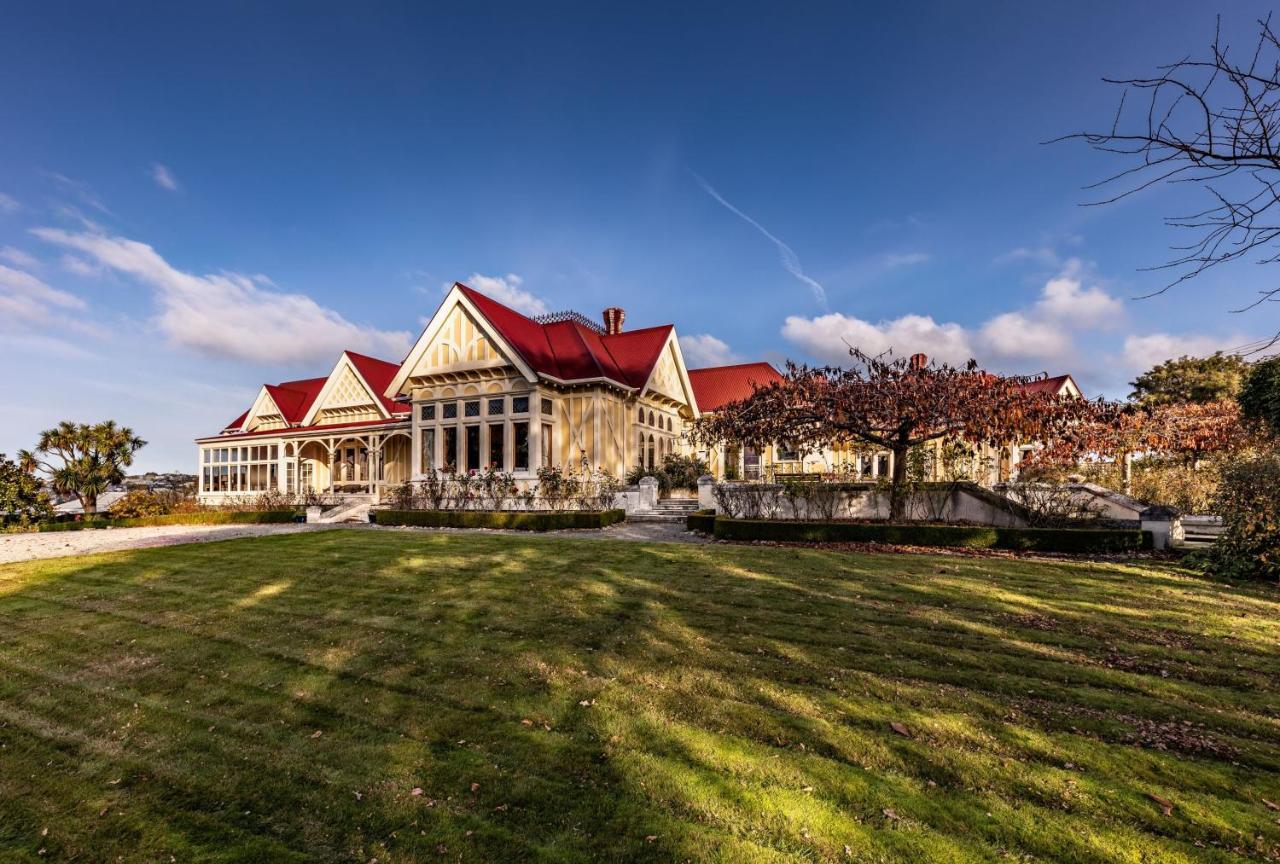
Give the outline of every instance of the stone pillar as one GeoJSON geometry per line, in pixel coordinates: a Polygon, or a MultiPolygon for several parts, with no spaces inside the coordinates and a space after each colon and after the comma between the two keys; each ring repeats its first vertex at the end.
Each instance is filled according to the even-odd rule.
{"type": "Polygon", "coordinates": [[[698,505],[699,509],[715,509],[716,505],[714,496],[715,478],[709,475],[704,475],[699,477],[697,482],[698,486],[698,505]]]}
{"type": "Polygon", "coordinates": [[[1169,549],[1175,542],[1183,540],[1183,529],[1181,524],[1180,515],[1174,508],[1162,506],[1152,506],[1142,511],[1139,515],[1141,530],[1151,532],[1153,541],[1153,549],[1157,551],[1169,549]]]}
{"type": "Polygon", "coordinates": [[[656,477],[649,476],[641,477],[638,483],[639,489],[640,505],[641,509],[651,509],[656,508],[659,496],[659,483],[656,477]]]}

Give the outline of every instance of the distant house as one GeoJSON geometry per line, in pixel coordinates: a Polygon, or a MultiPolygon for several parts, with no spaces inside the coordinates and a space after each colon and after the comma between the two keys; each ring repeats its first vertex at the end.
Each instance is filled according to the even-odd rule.
{"type": "MultiPolygon", "coordinates": [[[[687,369],[673,324],[625,330],[623,309],[611,306],[597,322],[572,311],[530,318],[461,283],[454,284],[404,360],[396,363],[345,350],[326,376],[262,385],[249,408],[216,434],[198,439],[198,495],[206,504],[271,490],[289,493],[319,492],[380,497],[397,484],[439,471],[470,472],[490,467],[511,473],[519,484],[532,483],[540,468],[589,466],[621,476],[636,465],[654,467],[670,454],[695,452],[686,434],[691,421],[782,377],[767,362],[687,369]]],[[[832,458],[800,459],[782,449],[731,446],[697,451],[717,476],[744,477],[793,463],[799,471],[831,469],[832,458]]],[[[879,473],[880,461],[867,460],[868,474],[879,473]]]]}

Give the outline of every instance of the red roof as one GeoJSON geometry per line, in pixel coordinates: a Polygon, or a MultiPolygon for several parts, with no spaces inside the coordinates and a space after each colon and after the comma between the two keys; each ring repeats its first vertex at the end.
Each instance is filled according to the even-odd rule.
{"type": "MultiPolygon", "coordinates": [[[[1056,395],[1061,391],[1069,380],[1074,386],[1074,380],[1070,374],[1032,380],[1024,382],[1020,385],[1026,392],[1046,392],[1056,395]]],[[[1076,384],[1076,391],[1081,390],[1076,384]]]]}
{"type": "MultiPolygon", "coordinates": [[[[306,416],[328,379],[328,376],[264,385],[291,430],[317,427],[297,427],[306,416]]],[[[403,414],[410,410],[409,406],[397,403],[383,395],[400,366],[396,364],[346,350],[345,353],[373,391],[374,395],[390,414],[403,414]]],[[[225,430],[240,429],[248,415],[247,410],[225,427],[225,430]]],[[[248,434],[270,434],[266,433],[243,433],[248,434]]],[[[277,433],[283,430],[270,430],[277,433]]]]}
{"type": "Polygon", "coordinates": [[[674,327],[666,325],[607,335],[572,319],[543,323],[534,320],[459,282],[457,287],[534,372],[562,381],[573,381],[606,378],[629,387],[640,388],[646,383],[674,327]]]}
{"type": "Polygon", "coordinates": [[[782,380],[783,376],[771,364],[761,362],[687,370],[699,412],[712,412],[729,403],[749,397],[757,388],[782,380]]]}
{"type": "Polygon", "coordinates": [[[253,438],[279,436],[310,432],[327,432],[340,433],[347,430],[364,430],[372,427],[387,426],[385,427],[401,426],[408,421],[407,417],[401,416],[388,419],[383,419],[298,426],[240,433],[224,434],[195,439],[200,442],[231,441],[253,438]]]}

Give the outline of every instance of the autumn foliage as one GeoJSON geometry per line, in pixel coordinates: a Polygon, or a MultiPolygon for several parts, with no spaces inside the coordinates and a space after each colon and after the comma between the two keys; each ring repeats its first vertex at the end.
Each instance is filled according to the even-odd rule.
{"type": "Polygon", "coordinates": [[[785,441],[804,451],[840,444],[868,444],[891,451],[895,456],[890,488],[890,518],[901,519],[905,508],[903,489],[910,449],[940,438],[998,445],[1016,441],[1054,441],[1064,438],[1078,425],[1096,422],[1109,411],[1102,404],[1027,390],[1023,379],[999,376],[978,369],[974,360],[963,367],[931,363],[918,356],[914,359],[871,356],[854,349],[852,368],[789,366],[783,379],[756,390],[753,395],[697,420],[693,435],[701,444],[714,446],[726,442],[767,443],[785,441]]]}

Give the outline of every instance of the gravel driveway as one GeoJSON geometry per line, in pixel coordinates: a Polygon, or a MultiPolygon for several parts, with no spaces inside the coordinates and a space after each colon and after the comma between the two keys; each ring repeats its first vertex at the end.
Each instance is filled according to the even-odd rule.
{"type": "Polygon", "coordinates": [[[0,534],[0,564],[35,559],[82,555],[103,552],[260,536],[330,529],[339,526],[294,524],[247,524],[243,525],[183,525],[100,529],[39,533],[0,534]]]}

